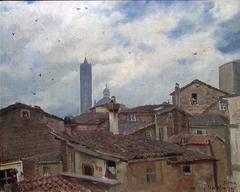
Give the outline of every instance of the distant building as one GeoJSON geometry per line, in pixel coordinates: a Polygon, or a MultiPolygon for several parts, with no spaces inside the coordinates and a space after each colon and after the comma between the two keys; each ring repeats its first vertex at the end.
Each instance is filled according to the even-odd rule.
{"type": "Polygon", "coordinates": [[[197,114],[201,114],[211,105],[219,99],[220,98],[218,97],[230,95],[228,93],[224,91],[214,87],[208,84],[197,79],[194,80],[188,84],[180,88],[178,83],[177,85],[177,82],[175,86],[175,91],[169,94],[172,96],[172,100],[173,104],[178,106],[184,110],[192,115],[197,114]]]}
{"type": "Polygon", "coordinates": [[[89,64],[85,56],[85,59],[83,63],[81,64],[80,65],[80,101],[81,109],[80,113],[88,113],[90,108],[92,107],[92,68],[91,63],[89,64]]]}
{"type": "Polygon", "coordinates": [[[110,97],[110,91],[107,87],[107,84],[105,88],[103,91],[103,98],[102,98],[97,102],[94,104],[95,107],[101,105],[103,105],[107,103],[111,102],[112,99],[110,97]]]}
{"type": "Polygon", "coordinates": [[[219,67],[219,88],[222,90],[231,94],[238,95],[240,95],[240,59],[238,60],[232,61],[225,64],[219,67]]]}

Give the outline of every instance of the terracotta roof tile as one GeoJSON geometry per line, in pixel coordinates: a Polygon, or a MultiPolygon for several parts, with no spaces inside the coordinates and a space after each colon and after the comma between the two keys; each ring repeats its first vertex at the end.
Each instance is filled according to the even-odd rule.
{"type": "Polygon", "coordinates": [[[222,142],[224,142],[218,135],[214,134],[185,134],[183,135],[174,135],[170,137],[167,141],[169,143],[177,144],[181,145],[181,139],[184,138],[184,145],[208,145],[209,138],[212,142],[213,141],[217,139],[221,141],[222,142]]]}
{"type": "Polygon", "coordinates": [[[107,131],[97,129],[95,130],[88,130],[80,131],[79,134],[73,137],[67,135],[63,133],[51,133],[62,139],[75,144],[72,146],[79,146],[84,147],[90,150],[98,153],[107,155],[124,160],[131,160],[151,158],[162,157],[170,157],[179,156],[178,162],[188,161],[207,160],[213,160],[213,158],[205,155],[206,154],[198,154],[201,152],[194,151],[190,151],[187,149],[183,149],[183,147],[176,145],[164,142],[154,141],[141,139],[137,139],[129,135],[114,135],[107,131]]]}
{"type": "Polygon", "coordinates": [[[40,192],[44,191],[49,192],[49,191],[54,192],[92,192],[90,191],[99,192],[103,192],[110,188],[110,187],[114,185],[104,184],[104,182],[107,182],[107,179],[97,178],[93,178],[93,180],[92,181],[90,176],[86,177],[82,176],[84,178],[81,178],[81,175],[68,173],[61,173],[56,175],[50,176],[52,175],[46,176],[36,177],[36,178],[25,180],[18,182],[19,189],[22,191],[31,192],[40,192]],[[102,184],[101,180],[104,181],[102,184]]]}
{"type": "Polygon", "coordinates": [[[107,112],[105,113],[84,113],[78,116],[74,117],[77,124],[85,124],[83,125],[90,124],[98,124],[108,119],[109,117],[109,113],[107,112]]]}
{"type": "Polygon", "coordinates": [[[40,154],[25,158],[22,158],[23,161],[31,162],[36,163],[59,163],[61,160],[61,154],[60,150],[58,150],[48,153],[40,154]]]}
{"type": "Polygon", "coordinates": [[[125,135],[129,135],[145,128],[151,126],[155,124],[153,123],[144,122],[136,121],[132,121],[120,120],[118,121],[119,125],[119,132],[125,135]]]}
{"type": "Polygon", "coordinates": [[[215,125],[220,126],[225,125],[229,125],[229,120],[225,117],[221,115],[217,114],[197,114],[193,116],[194,117],[190,119],[189,124],[192,126],[210,126],[215,125]]]}
{"type": "Polygon", "coordinates": [[[46,126],[20,126],[16,127],[0,128],[3,135],[2,138],[2,146],[3,156],[0,157],[0,161],[16,160],[22,158],[56,151],[56,150],[60,150],[60,141],[56,140],[50,133],[49,135],[49,128],[46,126]]]}
{"type": "Polygon", "coordinates": [[[121,113],[154,113],[159,110],[164,108],[172,106],[173,105],[166,103],[162,103],[164,104],[149,105],[139,106],[132,108],[122,110],[121,113]]]}

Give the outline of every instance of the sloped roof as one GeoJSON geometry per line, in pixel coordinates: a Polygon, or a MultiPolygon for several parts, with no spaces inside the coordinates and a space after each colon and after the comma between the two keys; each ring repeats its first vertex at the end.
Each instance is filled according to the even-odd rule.
{"type": "Polygon", "coordinates": [[[192,117],[194,118],[191,118],[189,122],[190,126],[214,126],[214,125],[218,126],[229,125],[229,120],[225,117],[221,115],[217,114],[197,114],[192,117]]]}
{"type": "Polygon", "coordinates": [[[178,153],[181,153],[181,155],[177,155],[176,158],[170,158],[168,161],[173,164],[182,163],[191,163],[199,161],[209,161],[218,160],[213,157],[205,154],[205,153],[193,150],[186,147],[179,146],[171,143],[155,141],[156,140],[148,140],[148,142],[153,144],[159,147],[160,148],[165,145],[166,146],[169,144],[174,146],[174,149],[178,151],[178,153]]]}
{"type": "Polygon", "coordinates": [[[66,134],[58,132],[58,133],[55,132],[56,136],[59,138],[84,147],[96,152],[104,154],[108,154],[110,156],[119,158],[124,160],[139,159],[154,157],[158,157],[171,156],[178,154],[178,152],[174,148],[172,144],[172,146],[168,145],[168,147],[164,147],[160,148],[155,146],[139,140],[136,138],[129,135],[125,135],[121,134],[117,135],[113,135],[111,132],[99,129],[93,130],[82,130],[78,132],[78,135],[74,136],[70,136],[66,134]]]}
{"type": "Polygon", "coordinates": [[[33,106],[17,102],[14,104],[10,105],[7,107],[1,109],[0,111],[0,115],[5,113],[5,112],[9,111],[13,109],[20,109],[18,108],[23,109],[21,108],[35,110],[37,112],[44,114],[46,116],[56,119],[64,121],[63,120],[63,119],[59,117],[52,114],[50,114],[41,109],[39,106],[33,106]]]}
{"type": "Polygon", "coordinates": [[[170,157],[181,156],[186,152],[186,158],[185,155],[178,160],[180,162],[187,161],[210,160],[214,160],[214,158],[203,154],[198,154],[201,152],[193,151],[189,151],[189,149],[186,149],[177,145],[172,144],[164,142],[147,140],[142,139],[142,140],[136,138],[129,135],[124,135],[120,134],[118,135],[114,135],[110,132],[102,130],[97,129],[95,130],[85,130],[78,133],[78,135],[73,136],[69,136],[63,133],[58,132],[52,132],[57,138],[64,140],[68,142],[73,143],[72,147],[76,146],[80,146],[102,155],[107,155],[111,157],[120,159],[126,161],[130,160],[147,159],[145,158],[170,157]]]}
{"type": "Polygon", "coordinates": [[[217,139],[221,141],[221,142],[225,142],[216,134],[186,134],[182,135],[172,135],[167,141],[168,143],[179,144],[181,145],[181,139],[184,138],[185,140],[185,145],[208,145],[208,140],[215,141],[217,139]]]}
{"type": "Polygon", "coordinates": [[[118,121],[119,125],[118,124],[119,128],[119,132],[125,135],[129,135],[145,128],[146,128],[150,126],[155,124],[153,123],[144,122],[138,121],[132,121],[120,120],[118,121]]]}
{"type": "MultiPolygon", "coordinates": [[[[227,95],[230,94],[226,92],[212,86],[204,82],[197,79],[196,79],[194,80],[188,84],[180,88],[180,92],[187,88],[188,87],[194,84],[200,84],[206,86],[211,89],[221,92],[227,95]]],[[[171,95],[175,94],[175,91],[174,91],[169,94],[171,95]]]]}
{"type": "Polygon", "coordinates": [[[18,186],[21,191],[28,192],[38,192],[43,191],[60,192],[58,191],[65,192],[69,192],[73,191],[80,192],[91,192],[91,190],[81,185],[73,179],[72,178],[60,175],[52,175],[54,176],[48,175],[50,176],[45,176],[37,177],[32,179],[24,180],[18,182],[18,186]]]}
{"type": "Polygon", "coordinates": [[[192,115],[188,113],[184,110],[179,107],[175,106],[169,106],[171,107],[167,107],[162,109],[157,112],[158,115],[170,112],[174,110],[176,110],[184,114],[189,117],[192,117],[192,115]]]}
{"type": "Polygon", "coordinates": [[[98,124],[106,120],[108,120],[109,116],[109,113],[108,112],[104,113],[100,112],[102,113],[98,112],[100,113],[84,113],[78,116],[74,117],[77,124],[83,124],[85,125],[90,124],[88,125],[93,124],[98,124]]]}
{"type": "Polygon", "coordinates": [[[42,154],[50,152],[53,152],[57,150],[60,150],[60,141],[55,139],[51,134],[48,133],[49,129],[47,126],[43,125],[41,126],[19,126],[15,127],[1,128],[2,138],[1,146],[2,150],[2,155],[4,156],[0,156],[0,161],[17,160],[18,160],[25,157],[29,157],[35,155],[42,154]]]}
{"type": "Polygon", "coordinates": [[[123,113],[155,113],[155,112],[164,108],[172,106],[173,105],[166,103],[162,103],[164,104],[149,105],[139,106],[132,108],[124,109],[120,112],[123,113]]]}
{"type": "Polygon", "coordinates": [[[21,159],[24,161],[35,163],[37,164],[38,163],[59,163],[61,160],[61,154],[60,150],[56,150],[56,151],[48,153],[35,155],[30,157],[24,158],[21,159]]]}

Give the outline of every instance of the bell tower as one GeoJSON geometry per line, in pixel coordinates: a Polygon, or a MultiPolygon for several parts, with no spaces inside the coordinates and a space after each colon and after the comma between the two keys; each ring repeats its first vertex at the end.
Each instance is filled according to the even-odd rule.
{"type": "Polygon", "coordinates": [[[84,62],[80,64],[80,106],[81,104],[80,109],[81,109],[80,114],[84,113],[88,113],[90,108],[92,107],[92,68],[91,63],[89,64],[85,56],[84,62]]]}

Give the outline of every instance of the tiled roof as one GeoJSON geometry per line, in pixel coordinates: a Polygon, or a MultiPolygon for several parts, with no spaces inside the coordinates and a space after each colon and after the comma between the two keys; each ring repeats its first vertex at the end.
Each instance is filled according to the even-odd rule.
{"type": "Polygon", "coordinates": [[[34,179],[24,180],[18,182],[18,186],[20,190],[20,191],[29,192],[45,192],[43,191],[50,192],[48,191],[55,192],[91,192],[91,190],[86,188],[75,181],[69,177],[64,176],[60,175],[53,175],[55,176],[48,175],[50,176],[45,176],[33,178],[34,179]]]}
{"type": "Polygon", "coordinates": [[[163,147],[159,148],[158,146],[149,144],[150,143],[141,141],[136,138],[129,135],[122,135],[124,134],[114,135],[108,131],[97,129],[93,130],[83,130],[78,132],[78,135],[72,137],[63,133],[52,133],[61,139],[74,143],[96,152],[104,154],[108,154],[110,156],[119,158],[124,160],[139,159],[149,158],[153,157],[157,157],[172,156],[179,153],[174,149],[174,145],[168,145],[168,147],[163,147]]]}
{"type": "Polygon", "coordinates": [[[42,154],[55,151],[60,149],[60,141],[55,139],[48,131],[49,131],[49,127],[42,125],[44,126],[21,126],[15,127],[1,128],[2,138],[2,155],[4,156],[0,156],[0,161],[16,160],[21,158],[28,157],[35,155],[42,154]]]}
{"type": "Polygon", "coordinates": [[[106,119],[107,121],[109,117],[109,113],[107,112],[105,113],[84,113],[78,116],[74,117],[77,124],[81,124],[85,125],[90,124],[88,125],[93,124],[98,124],[105,121],[106,119]]]}
{"type": "Polygon", "coordinates": [[[170,158],[169,163],[174,163],[172,164],[179,163],[189,163],[199,161],[211,161],[216,160],[214,157],[207,155],[204,153],[190,149],[186,147],[179,146],[174,144],[163,142],[156,141],[152,140],[148,140],[148,142],[156,145],[160,148],[164,146],[168,146],[170,147],[173,145],[175,150],[182,154],[183,155],[177,155],[176,158],[170,158]]]}
{"type": "Polygon", "coordinates": [[[229,120],[225,117],[221,115],[217,114],[197,114],[192,117],[194,118],[191,118],[189,122],[190,126],[211,126],[215,125],[218,126],[229,125],[229,120]]]}
{"type": "MultiPolygon", "coordinates": [[[[211,89],[221,92],[227,95],[230,94],[226,92],[212,86],[204,82],[197,79],[194,80],[188,84],[180,88],[180,93],[182,91],[193,84],[197,84],[195,83],[199,84],[204,85],[211,89]]],[[[171,95],[175,94],[175,91],[172,92],[172,93],[169,94],[171,95]]]]}
{"type": "Polygon", "coordinates": [[[0,110],[0,114],[2,114],[8,111],[17,108],[15,109],[21,108],[34,110],[45,115],[46,116],[60,120],[64,120],[63,119],[52,114],[50,114],[41,109],[39,106],[33,106],[17,102],[14,104],[10,105],[7,107],[3,108],[0,110]]]}
{"type": "Polygon", "coordinates": [[[152,105],[148,105],[140,106],[132,108],[122,110],[121,112],[124,113],[155,113],[157,111],[166,107],[172,106],[172,105],[167,103],[163,103],[163,104],[152,105]]]}
{"type": "Polygon", "coordinates": [[[61,154],[60,150],[58,150],[56,151],[44,154],[35,155],[30,157],[24,158],[21,159],[24,161],[35,163],[59,163],[61,160],[61,154]]]}
{"type": "Polygon", "coordinates": [[[132,121],[120,120],[118,121],[119,127],[119,132],[125,135],[129,135],[143,129],[148,127],[152,125],[154,125],[154,123],[143,122],[139,121],[132,121]]]}
{"type": "Polygon", "coordinates": [[[216,161],[217,159],[202,152],[193,150],[194,149],[190,149],[186,147],[181,147],[180,149],[179,147],[179,152],[182,152],[183,155],[179,156],[178,155],[176,159],[171,159],[170,158],[169,163],[175,164],[180,163],[178,164],[186,163],[190,163],[200,161],[216,161]]]}
{"type": "Polygon", "coordinates": [[[207,156],[199,152],[190,150],[177,145],[158,141],[144,140],[137,139],[129,135],[114,135],[110,132],[98,129],[94,130],[86,130],[79,132],[79,134],[73,137],[67,135],[62,133],[51,132],[59,138],[67,141],[74,144],[70,146],[76,146],[77,151],[77,145],[88,149],[99,154],[107,155],[113,157],[123,160],[133,160],[151,158],[163,157],[167,157],[182,156],[177,159],[178,162],[205,160],[214,160],[213,157],[207,156]]]}
{"type": "Polygon", "coordinates": [[[181,145],[181,139],[184,138],[185,145],[208,145],[208,140],[215,141],[213,140],[218,139],[222,142],[224,142],[218,135],[214,134],[185,134],[181,135],[172,135],[167,141],[168,143],[179,144],[181,145]]]}
{"type": "Polygon", "coordinates": [[[175,106],[169,106],[171,107],[167,107],[162,109],[157,112],[158,115],[170,112],[174,110],[176,110],[190,117],[192,117],[192,115],[188,113],[179,107],[175,106]]]}

